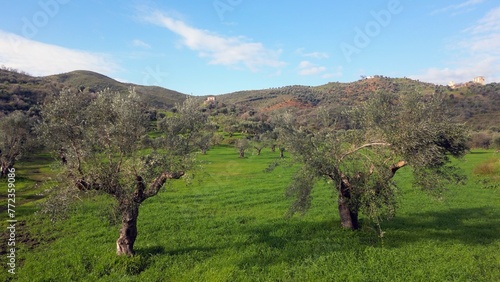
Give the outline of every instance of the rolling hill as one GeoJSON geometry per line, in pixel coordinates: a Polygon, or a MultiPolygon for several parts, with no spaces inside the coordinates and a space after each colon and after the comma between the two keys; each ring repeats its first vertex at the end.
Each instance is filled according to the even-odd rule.
{"type": "Polygon", "coordinates": [[[184,101],[188,95],[176,91],[156,86],[146,86],[128,83],[123,83],[98,73],[87,71],[79,70],[72,72],[45,77],[45,79],[51,80],[72,87],[76,87],[79,89],[86,89],[91,92],[101,91],[107,88],[119,92],[128,91],[129,88],[134,88],[137,93],[143,98],[145,102],[156,108],[171,108],[177,103],[184,101]]]}
{"type": "MultiPolygon", "coordinates": [[[[457,121],[466,122],[475,130],[491,129],[500,132],[500,83],[491,83],[486,85],[470,84],[460,88],[454,89],[447,87],[405,78],[392,78],[379,76],[368,79],[363,79],[348,83],[333,82],[318,86],[308,86],[296,85],[274,88],[233,92],[217,96],[217,102],[238,108],[240,113],[249,112],[259,112],[265,114],[285,109],[295,111],[297,115],[303,115],[305,120],[310,115],[314,115],[318,109],[327,109],[335,115],[346,109],[366,100],[375,93],[381,91],[400,94],[410,91],[417,91],[427,94],[439,93],[447,97],[447,102],[455,114],[457,121]]],[[[64,89],[94,92],[108,88],[114,91],[127,91],[132,87],[152,107],[158,109],[168,109],[183,101],[188,95],[172,90],[155,86],[146,86],[120,82],[98,73],[80,70],[61,74],[42,77],[34,77],[18,71],[2,68],[0,72],[0,116],[15,110],[28,110],[33,106],[42,102],[45,96],[49,94],[57,93],[64,89]]]]}
{"type": "Polygon", "coordinates": [[[442,86],[405,78],[393,78],[378,76],[370,79],[364,79],[349,83],[334,82],[315,87],[298,85],[260,90],[235,92],[218,96],[218,100],[224,103],[248,108],[265,113],[281,109],[293,110],[299,115],[305,115],[314,114],[318,108],[327,108],[334,114],[365,101],[372,95],[380,91],[393,93],[401,95],[409,91],[416,91],[430,95],[436,93],[446,96],[446,101],[458,122],[467,122],[471,128],[477,130],[492,129],[500,132],[500,83],[493,83],[485,85],[473,84],[460,88],[452,89],[447,86],[442,86]]]}
{"type": "Polygon", "coordinates": [[[151,107],[158,108],[171,108],[177,103],[184,101],[188,95],[179,92],[156,86],[146,86],[120,82],[98,73],[80,70],[61,74],[42,77],[34,77],[14,70],[2,68],[0,71],[0,116],[7,114],[15,110],[27,111],[34,106],[42,102],[47,95],[59,93],[62,89],[72,89],[76,91],[82,91],[97,92],[105,89],[109,89],[120,92],[127,91],[132,87],[151,107]]]}

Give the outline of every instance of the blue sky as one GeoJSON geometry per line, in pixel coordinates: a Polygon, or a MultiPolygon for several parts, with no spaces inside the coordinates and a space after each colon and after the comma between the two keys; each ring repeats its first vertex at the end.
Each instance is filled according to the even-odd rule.
{"type": "Polygon", "coordinates": [[[315,86],[334,81],[347,82],[358,80],[360,76],[381,75],[393,77],[407,77],[440,84],[469,81],[482,74],[488,82],[500,82],[500,3],[496,0],[419,1],[411,0],[338,1],[316,0],[309,1],[261,0],[206,0],[162,1],[58,0],[16,1],[0,0],[0,65],[19,69],[37,76],[41,76],[83,69],[99,72],[121,81],[147,85],[156,85],[194,95],[222,94],[240,90],[259,89],[297,84],[315,86]]]}

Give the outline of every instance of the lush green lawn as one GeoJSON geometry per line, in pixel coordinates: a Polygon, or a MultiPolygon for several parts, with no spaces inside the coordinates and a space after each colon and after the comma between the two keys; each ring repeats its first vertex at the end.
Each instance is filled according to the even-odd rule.
{"type": "MultiPolygon", "coordinates": [[[[251,155],[241,160],[234,148],[218,147],[201,156],[203,168],[196,171],[189,183],[182,180],[173,182],[157,196],[149,199],[141,207],[136,245],[137,257],[129,258],[115,256],[115,241],[118,236],[119,225],[110,224],[110,214],[102,211],[110,206],[111,201],[105,196],[78,204],[76,211],[68,220],[56,223],[42,222],[35,216],[24,216],[26,223],[24,230],[30,230],[30,240],[40,243],[33,248],[24,243],[18,250],[20,262],[13,277],[4,269],[0,275],[0,280],[14,277],[20,281],[500,281],[500,185],[471,175],[466,185],[453,187],[438,199],[411,188],[409,172],[405,167],[398,176],[401,192],[400,209],[395,219],[381,223],[385,235],[381,240],[370,226],[359,232],[341,231],[332,189],[325,183],[320,183],[314,192],[313,206],[308,214],[287,219],[283,218],[292,200],[284,197],[285,187],[290,183],[294,167],[280,166],[269,174],[262,171],[280,154],[264,149],[262,156],[251,155]]],[[[461,165],[468,172],[485,160],[499,156],[487,151],[470,153],[461,165]]],[[[18,197],[24,197],[22,188],[18,197]]]]}

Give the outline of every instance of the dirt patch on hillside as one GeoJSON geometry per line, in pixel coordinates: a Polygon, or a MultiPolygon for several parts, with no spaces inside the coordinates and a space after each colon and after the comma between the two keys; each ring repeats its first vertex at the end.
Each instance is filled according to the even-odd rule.
{"type": "Polygon", "coordinates": [[[314,108],[313,107],[313,106],[307,103],[301,102],[294,99],[291,99],[284,101],[276,104],[272,106],[262,109],[261,112],[270,112],[281,109],[286,108],[306,109],[314,108]]]}

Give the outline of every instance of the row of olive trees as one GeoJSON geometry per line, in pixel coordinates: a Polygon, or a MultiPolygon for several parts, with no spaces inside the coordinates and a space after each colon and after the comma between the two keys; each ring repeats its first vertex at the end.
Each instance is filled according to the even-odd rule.
{"type": "Polygon", "coordinates": [[[285,148],[283,142],[278,141],[278,134],[274,131],[269,131],[250,138],[242,138],[235,140],[235,148],[238,150],[240,159],[245,157],[245,152],[250,149],[254,149],[257,155],[261,155],[262,150],[267,147],[271,149],[272,152],[275,152],[278,146],[280,153],[280,158],[284,158],[284,154],[285,148]]]}
{"type": "MultiPolygon", "coordinates": [[[[328,178],[338,198],[338,206],[342,227],[357,230],[360,226],[358,218],[360,212],[373,219],[393,214],[397,205],[392,178],[398,170],[406,166],[412,166],[417,185],[431,190],[442,186],[443,182],[460,180],[454,168],[449,165],[449,156],[462,156],[467,150],[467,133],[464,126],[451,121],[442,100],[439,96],[426,97],[415,94],[401,95],[380,94],[374,97],[359,107],[348,112],[349,130],[336,130],[334,126],[323,126],[316,130],[301,127],[293,115],[285,115],[275,119],[280,145],[292,153],[296,162],[302,164],[288,190],[289,194],[297,197],[289,212],[306,211],[310,204],[312,187],[318,179],[328,178]]],[[[63,181],[60,186],[85,191],[97,191],[108,194],[116,200],[121,214],[122,224],[117,243],[117,255],[134,255],[133,247],[137,236],[137,222],[140,205],[147,199],[157,194],[167,180],[180,178],[194,163],[192,151],[200,148],[198,139],[207,139],[203,132],[206,127],[207,118],[198,108],[198,103],[191,99],[178,106],[175,114],[158,121],[159,138],[148,138],[149,125],[145,110],[138,97],[133,92],[126,94],[104,92],[95,94],[64,92],[49,99],[42,107],[41,120],[36,127],[37,133],[47,146],[61,157],[63,181]]]]}

